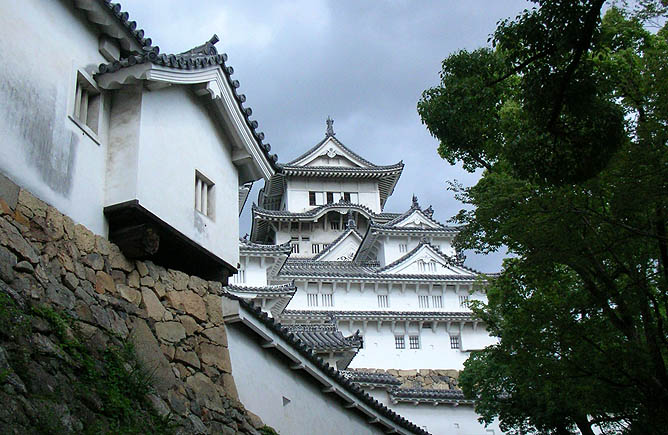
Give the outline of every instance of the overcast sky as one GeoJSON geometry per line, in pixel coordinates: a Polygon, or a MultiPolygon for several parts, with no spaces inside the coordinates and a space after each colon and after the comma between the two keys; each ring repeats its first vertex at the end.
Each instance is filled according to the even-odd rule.
{"type": "MultiPolygon", "coordinates": [[[[436,152],[438,143],[420,122],[416,107],[422,91],[438,83],[441,62],[448,55],[461,49],[474,49],[485,45],[498,20],[515,16],[530,4],[523,0],[365,1],[361,0],[229,1],[125,0],[121,5],[164,53],[179,53],[202,43],[215,33],[221,38],[216,49],[229,55],[228,64],[235,69],[234,78],[241,83],[239,91],[244,93],[256,119],[280,162],[287,162],[314,145],[324,137],[326,117],[332,116],[337,139],[375,164],[391,164],[403,159],[406,166],[393,195],[386,204],[385,211],[402,212],[410,207],[412,194],[416,194],[422,206],[433,205],[437,219],[444,223],[462,207],[446,189],[446,180],[457,180],[467,185],[475,184],[477,177],[447,163],[436,152]]],[[[478,256],[468,252],[467,265],[486,272],[499,271],[501,255],[478,256]]],[[[250,232],[250,203],[257,200],[258,181],[242,215],[241,233],[250,232]]]]}

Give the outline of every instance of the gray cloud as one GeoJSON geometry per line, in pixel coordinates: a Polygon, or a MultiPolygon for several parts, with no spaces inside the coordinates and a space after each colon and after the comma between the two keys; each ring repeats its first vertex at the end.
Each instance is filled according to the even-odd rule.
{"type": "MultiPolygon", "coordinates": [[[[456,179],[466,185],[473,185],[479,176],[449,165],[436,154],[438,142],[427,133],[416,112],[416,104],[423,90],[438,83],[441,62],[449,53],[484,46],[497,21],[515,15],[530,4],[523,0],[417,1],[400,0],[380,2],[343,0],[259,1],[221,1],[132,0],[123,2],[123,7],[164,52],[181,52],[201,43],[217,32],[221,39],[217,49],[226,53],[250,105],[274,152],[279,153],[279,161],[288,161],[318,142],[324,135],[326,116],[334,117],[337,138],[369,160],[379,164],[387,164],[402,160],[407,166],[385,210],[401,212],[409,208],[411,195],[417,193],[423,206],[433,204],[436,218],[445,222],[462,207],[446,189],[446,181],[456,179]]],[[[476,256],[470,253],[466,264],[483,271],[498,271],[501,255],[476,256]]],[[[250,219],[248,206],[242,216],[242,234],[249,231],[250,219]]],[[[258,185],[248,201],[256,200],[258,185]]]]}

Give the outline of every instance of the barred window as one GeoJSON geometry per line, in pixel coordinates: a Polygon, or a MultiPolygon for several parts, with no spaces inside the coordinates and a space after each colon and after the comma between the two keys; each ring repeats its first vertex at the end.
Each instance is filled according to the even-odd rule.
{"type": "Polygon", "coordinates": [[[198,171],[195,171],[195,209],[206,216],[213,217],[213,213],[214,209],[213,205],[213,191],[214,183],[198,171]]]}
{"type": "Polygon", "coordinates": [[[317,243],[313,243],[311,247],[312,248],[312,252],[313,254],[317,254],[321,251],[320,250],[321,245],[317,243]]]}
{"type": "Polygon", "coordinates": [[[332,307],[333,305],[333,295],[331,294],[322,294],[322,306],[325,307],[332,307]]]}
{"type": "Polygon", "coordinates": [[[421,308],[429,308],[429,296],[425,295],[420,295],[418,296],[419,306],[421,308]]]}
{"type": "Polygon", "coordinates": [[[402,335],[395,335],[395,348],[398,349],[405,349],[405,337],[402,335]]]}
{"type": "Polygon", "coordinates": [[[459,349],[460,347],[460,337],[458,336],[450,336],[451,349],[459,349]]]}
{"type": "Polygon", "coordinates": [[[435,296],[432,296],[433,307],[436,308],[442,308],[443,306],[442,296],[438,295],[433,295],[435,296]]]}
{"type": "Polygon", "coordinates": [[[399,250],[402,254],[403,253],[407,252],[407,244],[399,244],[399,250]]]}
{"type": "Polygon", "coordinates": [[[419,336],[415,335],[411,335],[410,337],[409,335],[409,345],[410,349],[420,349],[420,341],[419,336]]]}
{"type": "Polygon", "coordinates": [[[314,294],[311,293],[307,294],[307,302],[308,306],[317,307],[318,305],[318,294],[314,294]]]}
{"type": "Polygon", "coordinates": [[[378,306],[381,308],[385,308],[389,307],[389,299],[388,295],[378,295],[378,306]]]}
{"type": "Polygon", "coordinates": [[[469,306],[469,296],[467,295],[463,295],[465,296],[460,295],[459,297],[459,301],[460,307],[464,307],[468,308],[469,306]]]}

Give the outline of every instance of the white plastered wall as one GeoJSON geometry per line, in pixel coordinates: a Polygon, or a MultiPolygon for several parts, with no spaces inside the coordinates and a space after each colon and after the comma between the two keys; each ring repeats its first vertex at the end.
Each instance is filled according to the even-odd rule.
{"type": "Polygon", "coordinates": [[[94,30],[70,4],[54,1],[23,0],[2,2],[0,21],[0,99],[0,170],[15,182],[98,234],[105,235],[107,230],[103,213],[108,107],[104,97],[101,124],[95,142],[67,116],[73,111],[77,69],[93,72],[100,63],[107,61],[98,53],[98,38],[94,30]]]}
{"type": "Polygon", "coordinates": [[[321,392],[321,388],[305,375],[289,369],[285,360],[275,357],[270,350],[262,348],[255,338],[247,334],[244,326],[237,324],[229,324],[227,329],[229,350],[233,373],[240,400],[248,410],[262,417],[263,421],[274,428],[282,434],[303,434],[307,433],[328,435],[351,434],[369,434],[384,433],[371,426],[353,411],[342,407],[339,403],[321,392]],[[286,404],[284,398],[288,400],[286,404]]]}

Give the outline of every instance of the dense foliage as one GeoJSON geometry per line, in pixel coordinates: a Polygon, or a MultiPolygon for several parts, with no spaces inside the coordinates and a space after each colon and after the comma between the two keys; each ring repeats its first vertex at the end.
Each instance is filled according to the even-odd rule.
{"type": "Polygon", "coordinates": [[[668,425],[668,239],[666,232],[668,206],[668,28],[664,27],[667,3],[656,0],[608,4],[603,0],[537,0],[535,7],[512,20],[500,21],[488,48],[455,53],[444,60],[440,85],[424,92],[417,109],[430,132],[440,141],[439,154],[451,163],[460,161],[468,171],[483,169],[482,179],[473,188],[455,187],[458,197],[471,207],[455,217],[465,227],[456,242],[459,248],[488,252],[505,245],[514,255],[488,289],[488,304],[474,308],[500,343],[472,355],[460,380],[466,393],[477,398],[476,410],[487,423],[497,416],[506,430],[569,433],[577,428],[583,433],[592,433],[592,425],[611,433],[662,433],[668,425]]]}

